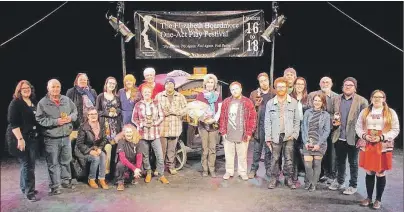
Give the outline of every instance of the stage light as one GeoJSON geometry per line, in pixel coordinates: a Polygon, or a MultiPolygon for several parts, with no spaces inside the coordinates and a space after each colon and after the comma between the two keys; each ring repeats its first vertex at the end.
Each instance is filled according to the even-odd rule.
{"type": "Polygon", "coordinates": [[[286,17],[284,15],[280,15],[274,20],[272,22],[268,28],[267,28],[261,36],[262,37],[268,42],[272,42],[271,38],[273,37],[274,33],[276,33],[286,20],[286,17]]]}
{"type": "Polygon", "coordinates": [[[125,42],[129,42],[135,35],[130,31],[128,27],[124,25],[125,24],[120,21],[119,22],[119,30],[118,27],[118,23],[117,18],[111,15],[108,18],[107,14],[106,17],[108,20],[110,24],[114,29],[114,30],[118,31],[123,35],[121,36],[125,37],[125,42]]]}

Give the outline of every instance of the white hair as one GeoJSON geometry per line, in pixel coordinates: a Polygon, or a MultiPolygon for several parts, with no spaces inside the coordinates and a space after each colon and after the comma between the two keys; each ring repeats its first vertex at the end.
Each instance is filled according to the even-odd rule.
{"type": "Polygon", "coordinates": [[[47,88],[51,88],[50,87],[52,84],[57,83],[60,85],[62,84],[58,81],[60,80],[54,79],[50,79],[47,84],[47,88]]]}
{"type": "Polygon", "coordinates": [[[150,73],[154,74],[155,76],[155,72],[156,73],[154,68],[150,67],[149,67],[145,69],[144,68],[143,75],[150,73]]]}

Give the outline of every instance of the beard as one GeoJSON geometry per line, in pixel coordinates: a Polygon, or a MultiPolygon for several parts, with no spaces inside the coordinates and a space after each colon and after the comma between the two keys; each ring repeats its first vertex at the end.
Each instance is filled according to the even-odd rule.
{"type": "Polygon", "coordinates": [[[286,91],[277,91],[277,93],[276,91],[277,95],[282,97],[286,95],[286,91]]]}
{"type": "Polygon", "coordinates": [[[331,90],[331,88],[321,88],[322,91],[326,93],[329,93],[331,90]]]}

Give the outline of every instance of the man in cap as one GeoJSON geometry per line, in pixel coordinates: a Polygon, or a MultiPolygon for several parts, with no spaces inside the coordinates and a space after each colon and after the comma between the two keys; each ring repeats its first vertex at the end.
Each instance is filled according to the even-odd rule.
{"type": "Polygon", "coordinates": [[[356,147],[356,137],[355,126],[361,111],[368,106],[368,101],[363,97],[357,94],[356,95],[357,83],[356,79],[352,77],[349,77],[344,80],[342,89],[343,93],[333,98],[332,114],[340,117],[340,119],[333,122],[334,130],[332,134],[332,141],[335,145],[337,172],[337,180],[332,183],[329,187],[330,190],[341,190],[345,188],[345,184],[346,159],[348,156],[348,160],[350,168],[350,176],[349,187],[344,190],[343,194],[350,195],[356,193],[357,189],[358,167],[358,150],[356,147]]]}
{"type": "Polygon", "coordinates": [[[162,146],[163,156],[165,163],[168,167],[171,174],[175,175],[177,172],[174,166],[175,164],[174,162],[176,153],[175,149],[177,144],[178,138],[182,132],[182,122],[181,117],[186,114],[186,109],[187,103],[186,99],[184,95],[174,90],[175,86],[175,82],[173,78],[167,78],[165,81],[165,90],[157,94],[156,98],[155,98],[162,109],[164,113],[164,119],[161,125],[161,135],[160,139],[162,146]]]}

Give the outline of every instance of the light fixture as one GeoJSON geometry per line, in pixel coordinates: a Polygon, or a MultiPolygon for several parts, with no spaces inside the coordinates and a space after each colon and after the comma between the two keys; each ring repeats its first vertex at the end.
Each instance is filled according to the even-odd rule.
{"type": "Polygon", "coordinates": [[[114,29],[115,30],[120,32],[123,37],[125,37],[125,42],[129,42],[135,35],[130,31],[128,27],[124,25],[125,24],[120,21],[119,22],[119,30],[118,27],[118,22],[117,18],[111,15],[108,18],[107,14],[106,17],[108,20],[110,24],[114,29]]]}
{"type": "Polygon", "coordinates": [[[272,38],[274,34],[275,33],[276,33],[286,20],[286,17],[283,15],[281,15],[274,19],[270,25],[264,32],[261,36],[262,37],[268,42],[272,42],[272,38]]]}

